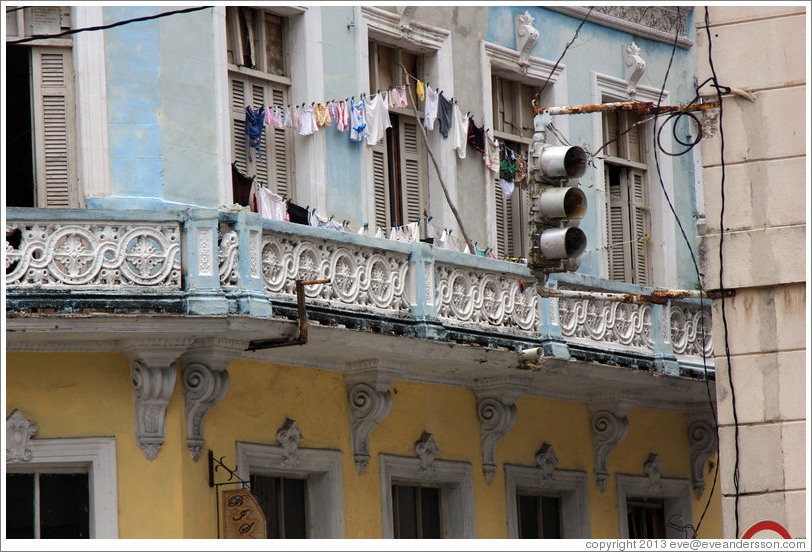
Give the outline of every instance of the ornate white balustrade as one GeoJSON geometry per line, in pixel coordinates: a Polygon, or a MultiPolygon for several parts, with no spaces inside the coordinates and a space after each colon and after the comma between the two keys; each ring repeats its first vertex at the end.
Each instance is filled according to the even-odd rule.
{"type": "Polygon", "coordinates": [[[521,282],[518,278],[472,268],[435,262],[436,300],[438,317],[445,323],[456,326],[480,328],[484,327],[502,332],[538,336],[538,331],[540,305],[535,283],[521,282]]]}
{"type": "Polygon", "coordinates": [[[691,357],[704,357],[709,360],[713,358],[712,323],[710,309],[701,309],[698,305],[692,304],[676,303],[672,301],[669,309],[670,317],[671,339],[673,349],[678,358],[682,356],[691,357]]]}
{"type": "Polygon", "coordinates": [[[87,221],[67,221],[49,222],[9,221],[6,226],[6,286],[11,289],[63,288],[104,289],[123,287],[145,287],[172,290],[181,288],[180,226],[176,223],[87,221]]]}

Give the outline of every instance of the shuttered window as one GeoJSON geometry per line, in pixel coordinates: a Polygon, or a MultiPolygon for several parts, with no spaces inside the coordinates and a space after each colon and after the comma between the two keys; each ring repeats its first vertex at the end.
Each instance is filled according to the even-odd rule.
{"type": "Polygon", "coordinates": [[[645,152],[641,138],[645,134],[641,125],[634,126],[640,120],[632,114],[618,112],[604,114],[604,142],[615,140],[605,147],[606,221],[608,270],[610,279],[644,285],[650,285],[650,270],[649,251],[651,240],[651,228],[646,165],[641,162],[645,159],[645,152]]]}
{"type": "MultiPolygon", "coordinates": [[[[383,229],[420,221],[424,212],[428,211],[428,190],[427,153],[421,131],[417,126],[420,122],[410,108],[390,108],[390,121],[393,128],[387,129],[385,138],[372,148],[372,164],[375,225],[383,229]]],[[[370,41],[370,87],[373,92],[384,91],[404,84],[400,63],[404,65],[409,73],[421,79],[423,62],[421,56],[370,41]]],[[[417,103],[418,117],[421,113],[421,103],[417,103]]],[[[416,98],[412,96],[408,99],[411,104],[416,98]]]]}
{"type": "Polygon", "coordinates": [[[295,199],[293,156],[293,129],[278,129],[264,124],[260,145],[261,161],[256,148],[250,148],[245,129],[246,106],[250,106],[254,110],[275,106],[286,107],[291,100],[289,95],[290,83],[287,68],[287,27],[285,19],[259,9],[227,7],[227,54],[229,65],[229,86],[232,160],[243,173],[256,178],[256,183],[290,199],[295,199]]]}

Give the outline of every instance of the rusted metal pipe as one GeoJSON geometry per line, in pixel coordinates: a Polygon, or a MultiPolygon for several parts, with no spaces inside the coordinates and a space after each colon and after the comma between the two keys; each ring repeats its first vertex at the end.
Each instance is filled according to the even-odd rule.
{"type": "Polygon", "coordinates": [[[331,279],[321,279],[319,280],[295,280],[295,286],[297,298],[297,304],[299,324],[299,333],[298,337],[292,338],[278,338],[272,339],[251,341],[246,351],[254,351],[264,349],[296,345],[302,345],[307,343],[308,323],[305,300],[304,286],[330,283],[331,279]]]}
{"type": "Polygon", "coordinates": [[[544,296],[557,297],[573,299],[591,299],[618,302],[645,304],[656,304],[665,305],[671,299],[684,299],[688,298],[695,299],[710,299],[709,294],[706,292],[700,296],[700,292],[696,290],[652,290],[651,294],[612,293],[608,292],[587,291],[577,290],[563,290],[555,288],[542,288],[539,293],[544,296]]]}
{"type": "Polygon", "coordinates": [[[595,104],[591,104],[576,106],[563,106],[542,108],[534,107],[534,113],[539,114],[547,110],[550,115],[578,114],[599,112],[628,111],[643,115],[648,114],[657,114],[673,112],[687,112],[711,109],[719,107],[719,101],[712,101],[698,104],[694,103],[677,106],[662,106],[658,107],[652,102],[646,102],[628,101],[626,102],[619,102],[595,104]]]}

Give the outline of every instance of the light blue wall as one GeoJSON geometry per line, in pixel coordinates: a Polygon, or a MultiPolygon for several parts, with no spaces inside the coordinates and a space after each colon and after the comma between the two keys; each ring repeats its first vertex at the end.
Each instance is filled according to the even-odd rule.
{"type": "MultiPolygon", "coordinates": [[[[212,58],[213,46],[211,9],[198,12],[174,15],[152,21],[133,23],[105,31],[105,42],[110,151],[111,197],[100,200],[88,200],[88,207],[135,208],[156,209],[186,205],[216,207],[218,203],[216,124],[212,58]]],[[[170,11],[170,7],[108,7],[104,8],[104,24],[170,11]]]]}
{"type": "MultiPolygon", "coordinates": [[[[354,19],[352,6],[333,7],[323,6],[322,13],[324,82],[325,99],[344,99],[351,96],[357,96],[361,92],[358,85],[359,78],[356,68],[357,53],[355,44],[357,27],[348,29],[347,24],[354,19]]],[[[357,224],[365,222],[363,215],[364,196],[361,186],[361,170],[358,144],[349,140],[348,132],[339,132],[333,126],[326,129],[327,171],[327,209],[329,214],[335,214],[338,220],[350,219],[357,224]]]]}
{"type": "MultiPolygon", "coordinates": [[[[634,40],[641,50],[640,54],[646,62],[646,71],[638,84],[660,89],[662,85],[674,45],[634,36],[628,33],[586,22],[561,62],[566,68],[568,99],[570,105],[590,104],[594,102],[592,95],[592,71],[624,80],[625,70],[621,46],[634,40]]],[[[514,15],[528,11],[535,19],[534,26],[540,31],[540,38],[531,55],[555,62],[561,55],[566,44],[572,39],[580,19],[542,8],[529,6],[511,7],[492,7],[484,40],[515,49],[514,15]]],[[[672,200],[692,248],[696,242],[694,171],[692,154],[670,158],[660,153],[660,162],[674,161],[674,192],[672,200]]],[[[693,49],[684,49],[677,47],[665,87],[670,93],[669,104],[685,103],[693,99],[696,68],[693,49]]],[[[601,145],[593,143],[593,121],[597,119],[589,115],[556,116],[554,122],[559,128],[569,124],[569,139],[572,144],[585,144],[592,152],[601,145]]],[[[691,288],[696,280],[695,270],[687,247],[677,227],[677,248],[678,286],[691,288]]],[[[594,194],[594,171],[588,171],[581,183],[587,193],[589,204],[588,216],[579,224],[589,238],[596,236],[597,210],[594,194]]],[[[580,272],[591,275],[599,275],[599,258],[595,251],[595,239],[590,239],[588,251],[582,258],[580,272]]],[[[681,146],[674,143],[670,135],[664,133],[662,143],[670,151],[680,151],[681,146]]],[[[654,172],[650,182],[652,193],[660,193],[659,183],[654,172]]],[[[689,38],[694,39],[693,16],[688,19],[689,38]]]]}

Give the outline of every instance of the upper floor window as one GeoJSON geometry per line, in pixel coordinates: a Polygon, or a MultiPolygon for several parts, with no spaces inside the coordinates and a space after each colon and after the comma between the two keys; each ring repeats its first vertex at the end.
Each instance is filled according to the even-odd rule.
{"type": "Polygon", "coordinates": [[[266,538],[297,539],[307,538],[306,490],[307,480],[303,478],[277,477],[251,474],[251,491],[257,499],[263,511],[266,521],[266,538]]]}
{"type": "Polygon", "coordinates": [[[650,272],[649,250],[651,239],[651,225],[648,192],[648,167],[646,163],[645,128],[639,115],[620,111],[603,113],[603,143],[607,144],[603,152],[607,201],[606,208],[609,279],[644,285],[648,285],[651,281],[650,272]]]}
{"type": "Polygon", "coordinates": [[[258,184],[269,187],[273,191],[293,200],[293,144],[292,133],[287,130],[265,126],[260,143],[261,161],[255,149],[249,150],[245,127],[246,107],[250,106],[254,110],[275,106],[285,107],[290,104],[290,78],[288,48],[288,24],[285,18],[258,8],[230,7],[226,7],[227,57],[229,72],[230,108],[232,132],[231,159],[241,171],[249,176],[255,176],[258,184]]]}
{"type": "Polygon", "coordinates": [[[629,538],[633,539],[656,538],[656,539],[665,538],[664,504],[662,499],[628,499],[626,505],[628,521],[629,538]]]}
{"type": "Polygon", "coordinates": [[[89,486],[87,473],[49,473],[51,469],[43,472],[23,473],[8,473],[6,477],[6,501],[11,507],[6,510],[7,538],[58,538],[62,539],[89,538],[89,486]]]}
{"type": "MultiPolygon", "coordinates": [[[[372,148],[374,203],[374,221],[380,229],[417,222],[428,207],[427,151],[419,129],[420,119],[415,119],[411,108],[390,108],[391,128],[387,129],[385,138],[372,148]]],[[[382,92],[405,84],[401,63],[410,75],[423,80],[423,56],[375,42],[369,42],[370,93],[382,92]]],[[[418,103],[418,115],[422,115],[422,106],[418,103]]],[[[420,100],[412,96],[408,102],[420,100]]]]}
{"type": "Polygon", "coordinates": [[[529,493],[517,494],[517,505],[519,538],[546,539],[558,539],[562,537],[561,500],[559,496],[529,493]]]}
{"type": "MultiPolygon", "coordinates": [[[[6,165],[6,201],[8,206],[69,208],[78,207],[76,154],[77,140],[72,53],[72,42],[69,37],[6,46],[6,134],[5,157],[15,162],[6,165]]],[[[30,36],[56,34],[70,29],[70,7],[36,6],[6,13],[7,42],[30,36]]]]}
{"type": "Polygon", "coordinates": [[[397,484],[392,486],[394,538],[413,539],[433,539],[442,538],[441,527],[441,506],[440,495],[442,490],[438,488],[413,485],[403,485],[397,484]]]}

